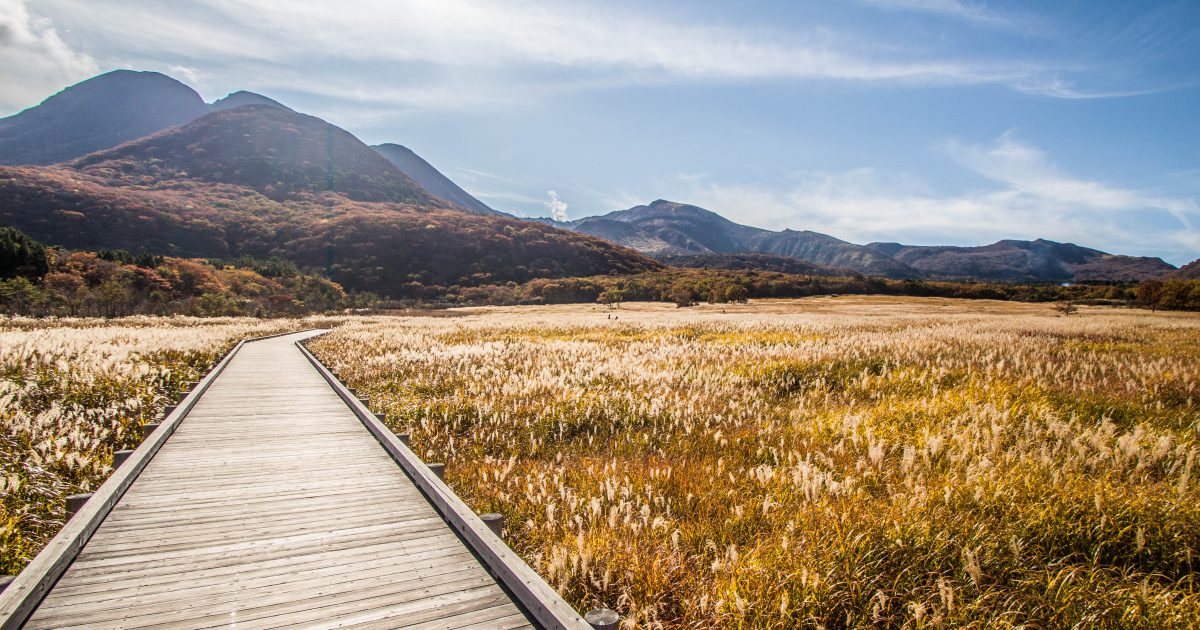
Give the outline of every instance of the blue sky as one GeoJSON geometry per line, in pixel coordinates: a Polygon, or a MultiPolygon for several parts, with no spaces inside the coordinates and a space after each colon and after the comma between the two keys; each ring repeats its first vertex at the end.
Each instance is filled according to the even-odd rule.
{"type": "Polygon", "coordinates": [[[251,0],[0,0],[0,115],[26,108],[66,85],[103,71],[122,67],[163,71],[189,84],[210,101],[238,88],[256,91],[347,128],[369,143],[405,143],[491,206],[521,215],[548,215],[551,190],[574,219],[664,198],[701,205],[737,221],[767,228],[813,229],[855,242],[891,240],[917,244],[983,244],[1003,238],[1051,238],[1121,253],[1158,256],[1178,265],[1200,257],[1200,9],[1198,2],[970,2],[966,0],[843,0],[824,2],[503,2],[463,0],[326,2],[251,0]]]}

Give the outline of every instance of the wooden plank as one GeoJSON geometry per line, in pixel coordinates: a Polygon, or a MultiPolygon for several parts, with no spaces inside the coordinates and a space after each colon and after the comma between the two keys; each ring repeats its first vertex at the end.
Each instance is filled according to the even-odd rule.
{"type": "Polygon", "coordinates": [[[488,568],[537,622],[545,628],[590,630],[590,626],[569,604],[517,555],[467,506],[420,459],[371,413],[370,409],[349,391],[299,342],[297,346],[392,457],[405,471],[443,517],[476,553],[488,568]]]}
{"type": "MultiPolygon", "coordinates": [[[[193,389],[160,424],[159,429],[143,442],[94,494],[82,510],[77,513],[0,595],[0,630],[14,630],[22,625],[45,595],[68,568],[77,553],[87,542],[105,518],[186,415],[191,410],[249,340],[238,343],[193,389]]],[[[267,339],[283,335],[273,335],[259,339],[267,339]]]]}

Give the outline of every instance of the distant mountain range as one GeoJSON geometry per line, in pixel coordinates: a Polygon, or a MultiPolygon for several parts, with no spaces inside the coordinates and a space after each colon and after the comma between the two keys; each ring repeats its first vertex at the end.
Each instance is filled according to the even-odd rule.
{"type": "Polygon", "coordinates": [[[38,105],[0,121],[0,165],[26,165],[0,169],[0,225],[13,225],[48,243],[82,248],[125,247],[181,256],[284,255],[312,269],[323,266],[349,287],[402,295],[425,282],[465,286],[542,277],[634,272],[660,267],[651,257],[675,266],[765,270],[817,275],[860,274],[912,279],[970,279],[1026,282],[1125,281],[1199,275],[1194,263],[1179,270],[1157,258],[1121,256],[1062,242],[1006,240],[980,247],[915,246],[892,243],[855,244],[813,231],[774,231],[738,224],[704,208],[665,200],[560,224],[545,218],[525,221],[509,217],[476,199],[411,150],[398,144],[365,145],[350,133],[257,93],[238,91],[207,105],[190,87],[160,73],[117,70],[67,88],[38,105]]]}
{"type": "MultiPolygon", "coordinates": [[[[0,120],[0,165],[49,165],[68,161],[194,121],[210,113],[227,111],[247,106],[264,106],[295,114],[292,109],[271,98],[248,91],[237,91],[208,105],[191,87],[161,73],[117,70],[97,76],[65,89],[37,106],[0,120]]],[[[469,211],[490,214],[498,213],[460,189],[419,156],[399,145],[380,145],[380,153],[407,177],[418,181],[431,194],[469,211]]],[[[356,152],[353,163],[335,162],[343,176],[358,180],[375,177],[380,174],[379,160],[369,160],[360,152],[356,152]],[[368,171],[355,173],[360,166],[368,171]]],[[[221,143],[242,140],[228,136],[210,137],[192,133],[205,139],[203,149],[211,154],[206,164],[225,170],[220,157],[224,150],[221,143]]],[[[317,137],[305,155],[315,173],[326,161],[317,137]]],[[[263,143],[261,154],[248,158],[270,160],[270,150],[287,150],[291,148],[270,146],[272,142],[288,142],[288,136],[271,138],[257,137],[263,143]]],[[[339,146],[344,146],[347,132],[337,129],[339,146]]],[[[159,143],[158,147],[171,151],[173,147],[159,143]]],[[[165,156],[149,156],[159,160],[165,156]]]]}
{"type": "MultiPolygon", "coordinates": [[[[659,199],[650,204],[555,225],[602,237],[674,264],[689,257],[755,253],[789,257],[827,268],[898,278],[963,279],[1030,282],[1099,281],[1135,281],[1163,276],[1176,269],[1160,259],[1114,255],[1083,247],[1040,239],[1033,241],[1006,240],[982,247],[912,246],[890,243],[855,244],[813,231],[772,231],[738,224],[704,208],[659,199]]],[[[709,259],[711,266],[720,267],[733,263],[709,259]]],[[[769,270],[776,261],[760,261],[769,270]]],[[[751,262],[743,260],[736,264],[744,266],[751,262]]]]}
{"type": "MultiPolygon", "coordinates": [[[[224,101],[248,103],[233,108],[221,107],[178,125],[52,165],[0,166],[0,225],[12,226],[45,243],[86,250],[113,248],[177,256],[222,258],[283,256],[309,271],[325,272],[346,288],[397,297],[433,297],[445,289],[547,278],[633,273],[661,268],[661,264],[634,251],[591,236],[496,214],[482,215],[431,194],[383,156],[343,129],[243,92],[224,101]]],[[[77,97],[70,88],[54,98],[79,110],[111,108],[99,86],[110,80],[123,86],[131,74],[115,73],[87,81],[87,98],[77,97]]],[[[37,107],[17,115],[22,121],[42,120],[47,129],[55,127],[37,107]]]]}

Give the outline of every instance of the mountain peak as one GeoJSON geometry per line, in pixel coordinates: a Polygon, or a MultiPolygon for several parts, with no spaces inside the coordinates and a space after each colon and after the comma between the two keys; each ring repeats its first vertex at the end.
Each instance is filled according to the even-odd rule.
{"type": "Polygon", "coordinates": [[[181,82],[158,72],[123,70],[116,70],[91,78],[66,88],[34,107],[0,120],[0,164],[50,164],[67,160],[153,133],[165,128],[185,123],[207,112],[207,107],[199,94],[181,82]]]}
{"type": "Polygon", "coordinates": [[[233,184],[252,188],[273,199],[285,199],[304,193],[315,193],[329,190],[359,201],[435,203],[417,184],[348,132],[315,117],[268,105],[246,105],[207,114],[186,124],[74,160],[69,165],[104,177],[137,181],[145,179],[187,179],[233,184]]]}
{"type": "Polygon", "coordinates": [[[264,105],[292,112],[293,110],[275,100],[257,93],[242,90],[238,90],[214,102],[208,106],[211,111],[220,111],[248,105],[264,105]]]}

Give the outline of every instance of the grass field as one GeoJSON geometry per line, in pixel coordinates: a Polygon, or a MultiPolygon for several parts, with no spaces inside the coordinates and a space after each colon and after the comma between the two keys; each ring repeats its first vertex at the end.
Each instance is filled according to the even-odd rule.
{"type": "Polygon", "coordinates": [[[475,509],[506,514],[508,542],[580,609],[603,604],[621,611],[627,627],[1165,627],[1191,627],[1200,616],[1195,574],[1200,543],[1200,492],[1194,479],[1200,445],[1200,317],[1104,309],[1061,318],[1048,306],[927,299],[820,298],[691,309],[632,304],[614,311],[588,306],[461,310],[458,317],[354,320],[311,346],[399,430],[411,431],[414,449],[429,461],[447,461],[447,480],[475,509]]]}
{"type": "MultiPolygon", "coordinates": [[[[429,461],[447,461],[447,480],[477,511],[500,511],[508,517],[507,541],[580,609],[603,605],[621,611],[627,627],[666,628],[914,627],[1194,627],[1200,608],[1195,579],[1200,541],[1200,494],[1195,480],[1200,441],[1200,316],[1089,308],[1061,318],[1048,306],[932,299],[818,298],[684,309],[661,305],[462,309],[430,317],[341,318],[341,327],[310,346],[367,397],[394,429],[411,431],[414,449],[429,461]]],[[[111,452],[140,442],[139,429],[241,337],[311,326],[313,322],[134,318],[123,320],[0,320],[1,571],[16,573],[59,528],[64,495],[94,489],[110,473],[111,452]]]]}
{"type": "Polygon", "coordinates": [[[298,324],[284,320],[165,318],[138,317],[115,320],[85,319],[36,320],[0,318],[0,524],[0,573],[17,574],[63,526],[65,496],[94,490],[111,474],[112,452],[141,443],[141,425],[154,421],[164,406],[176,402],[183,385],[204,375],[220,356],[244,337],[290,330],[298,324]]]}

